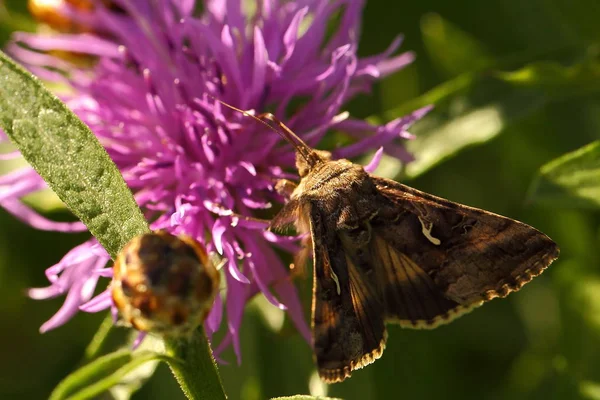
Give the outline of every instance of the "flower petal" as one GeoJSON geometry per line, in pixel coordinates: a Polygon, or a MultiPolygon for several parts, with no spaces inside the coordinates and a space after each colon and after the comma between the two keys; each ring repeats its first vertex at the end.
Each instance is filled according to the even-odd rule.
{"type": "Polygon", "coordinates": [[[364,168],[365,171],[369,173],[373,173],[376,169],[380,163],[383,152],[383,147],[380,147],[376,152],[371,160],[364,168]]]}

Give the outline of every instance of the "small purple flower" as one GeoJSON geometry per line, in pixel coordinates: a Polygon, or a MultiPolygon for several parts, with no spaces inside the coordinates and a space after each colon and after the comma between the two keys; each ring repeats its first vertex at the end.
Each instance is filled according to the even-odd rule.
{"type": "MultiPolygon", "coordinates": [[[[411,52],[393,56],[402,41],[398,37],[383,54],[361,59],[356,56],[363,2],[355,0],[337,1],[263,1],[256,10],[242,11],[242,1],[226,0],[205,1],[202,15],[196,16],[197,4],[192,0],[113,0],[118,9],[106,9],[99,1],[94,11],[81,13],[73,9],[62,10],[92,29],[94,33],[43,35],[17,33],[9,51],[42,79],[67,84],[73,89],[64,99],[97,136],[123,174],[153,228],[191,235],[225,259],[226,295],[218,298],[205,324],[209,335],[220,328],[225,310],[227,335],[217,350],[232,344],[240,359],[239,331],[246,302],[259,291],[275,306],[286,310],[306,340],[310,335],[289,271],[274,251],[277,247],[293,254],[298,248],[296,238],[279,236],[265,230],[266,224],[251,217],[283,201],[273,188],[278,179],[294,177],[294,151],[280,137],[249,118],[227,109],[212,99],[211,95],[242,109],[273,112],[310,145],[316,146],[331,128],[348,133],[356,142],[333,151],[336,157],[353,157],[385,146],[385,151],[407,162],[412,160],[398,139],[412,138],[405,130],[429,109],[425,108],[381,126],[350,118],[342,106],[357,94],[369,91],[373,82],[409,64],[413,59],[411,52]],[[96,57],[93,67],[77,66],[43,51],[62,50],[96,57]],[[327,32],[328,22],[342,10],[342,17],[333,35],[327,32]]],[[[30,290],[30,297],[41,299],[67,294],[63,307],[41,327],[42,332],[62,325],[80,310],[95,312],[112,307],[108,291],[92,298],[98,279],[112,276],[108,255],[93,239],[71,250],[59,263],[46,270],[50,287],[30,290]]],[[[47,188],[44,182],[29,166],[0,177],[0,205],[35,228],[63,231],[84,231],[81,223],[68,224],[49,221],[22,203],[23,196],[47,188]]],[[[371,169],[382,154],[378,151],[371,169]]]]}

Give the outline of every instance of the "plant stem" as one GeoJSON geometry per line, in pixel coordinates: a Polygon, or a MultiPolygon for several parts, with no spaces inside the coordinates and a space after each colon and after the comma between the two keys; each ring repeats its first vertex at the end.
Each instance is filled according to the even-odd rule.
{"type": "Polygon", "coordinates": [[[191,400],[201,400],[205,399],[212,400],[223,400],[227,398],[223,388],[214,357],[203,328],[199,328],[194,333],[191,338],[165,338],[165,346],[169,355],[181,361],[177,363],[169,363],[171,370],[187,398],[191,400]]]}
{"type": "Polygon", "coordinates": [[[109,312],[95,334],[90,343],[85,350],[85,360],[88,361],[93,359],[97,357],[101,354],[102,349],[110,333],[114,326],[114,322],[112,317],[109,312]]]}

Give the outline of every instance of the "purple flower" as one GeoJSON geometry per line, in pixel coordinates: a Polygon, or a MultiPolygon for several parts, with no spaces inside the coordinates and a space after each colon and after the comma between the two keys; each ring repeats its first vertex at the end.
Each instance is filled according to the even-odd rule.
{"type": "MultiPolygon", "coordinates": [[[[220,328],[225,310],[227,335],[218,350],[232,343],[239,360],[239,332],[245,303],[259,291],[275,306],[286,310],[305,339],[310,336],[293,283],[274,249],[279,248],[291,253],[298,249],[296,238],[279,236],[265,230],[266,224],[251,218],[258,212],[283,201],[273,188],[278,178],[295,178],[293,148],[260,124],[215,102],[211,95],[240,108],[273,112],[310,145],[316,146],[330,129],[342,130],[355,139],[354,144],[334,150],[336,157],[353,157],[385,146],[385,151],[408,162],[411,158],[398,139],[410,139],[406,129],[429,109],[425,108],[381,126],[353,119],[343,112],[343,104],[360,93],[369,91],[373,82],[409,64],[413,58],[411,52],[393,56],[402,41],[398,37],[384,53],[364,59],[357,58],[357,47],[363,3],[357,0],[335,1],[263,1],[257,10],[242,11],[242,0],[205,1],[203,14],[197,16],[195,0],[113,0],[117,7],[109,10],[99,3],[93,11],[81,12],[67,8],[62,11],[91,29],[93,33],[42,35],[18,33],[9,51],[42,79],[68,84],[73,90],[63,98],[97,136],[123,174],[153,228],[191,235],[227,260],[225,266],[226,295],[218,298],[205,324],[210,335],[220,328]],[[51,50],[73,51],[96,58],[92,68],[73,64],[42,51],[51,50]],[[328,22],[342,10],[342,16],[333,35],[327,32],[328,22]]],[[[42,332],[62,325],[80,310],[92,312],[108,309],[112,304],[108,291],[92,298],[98,279],[113,276],[107,254],[93,239],[71,250],[60,262],[47,270],[50,287],[30,290],[30,297],[41,299],[67,294],[63,308],[41,327],[42,332]]],[[[0,206],[37,228],[64,231],[82,231],[83,225],[50,222],[22,203],[22,196],[47,188],[32,168],[24,168],[0,177],[0,206]]]]}

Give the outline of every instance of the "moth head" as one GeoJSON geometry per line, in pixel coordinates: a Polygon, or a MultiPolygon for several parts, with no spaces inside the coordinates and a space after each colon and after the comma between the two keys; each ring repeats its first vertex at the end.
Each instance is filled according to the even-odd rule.
{"type": "Polygon", "coordinates": [[[297,151],[296,154],[296,167],[298,171],[300,177],[302,178],[309,174],[312,169],[317,165],[331,160],[332,156],[330,152],[322,150],[309,149],[309,151],[304,153],[297,151]]]}

